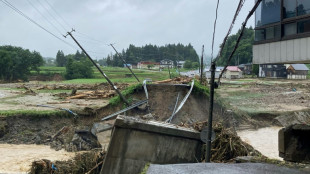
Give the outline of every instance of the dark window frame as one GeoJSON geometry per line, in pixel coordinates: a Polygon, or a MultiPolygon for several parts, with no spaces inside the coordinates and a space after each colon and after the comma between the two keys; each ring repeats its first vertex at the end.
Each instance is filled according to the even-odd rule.
{"type": "MultiPolygon", "coordinates": [[[[302,16],[297,16],[297,8],[296,11],[296,16],[294,17],[288,18],[284,18],[283,1],[285,0],[281,0],[281,4],[280,9],[281,7],[280,14],[281,12],[280,18],[280,22],[272,23],[257,27],[254,28],[254,30],[260,30],[265,29],[270,27],[274,27],[278,25],[280,25],[280,38],[268,39],[257,41],[254,40],[254,45],[258,45],[259,44],[275,42],[280,41],[295,39],[299,38],[308,37],[310,36],[310,32],[298,33],[298,27],[297,23],[302,21],[309,20],[310,20],[310,14],[300,15],[302,16]],[[296,34],[288,35],[289,36],[284,36],[284,25],[291,23],[296,23],[296,34]]],[[[296,2],[296,8],[297,6],[297,0],[295,0],[296,2]]],[[[255,23],[256,21],[256,15],[255,17],[255,23]]],[[[265,37],[266,39],[266,34],[265,37]]]]}

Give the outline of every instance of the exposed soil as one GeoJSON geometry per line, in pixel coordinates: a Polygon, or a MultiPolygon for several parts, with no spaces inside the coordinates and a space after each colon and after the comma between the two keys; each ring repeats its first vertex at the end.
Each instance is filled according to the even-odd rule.
{"type": "Polygon", "coordinates": [[[297,111],[304,110],[310,108],[310,85],[308,81],[301,81],[297,84],[294,80],[294,83],[281,83],[281,81],[277,84],[262,84],[258,82],[238,84],[239,85],[224,85],[218,90],[218,94],[223,98],[230,100],[233,107],[238,108],[245,111],[254,112],[274,112],[297,111]]]}
{"type": "Polygon", "coordinates": [[[31,164],[34,160],[44,159],[48,159],[52,161],[59,160],[67,160],[73,158],[76,154],[72,152],[67,152],[63,150],[57,151],[56,151],[48,146],[44,145],[33,145],[35,144],[27,145],[22,145],[4,144],[0,144],[0,152],[1,156],[0,161],[0,173],[8,173],[27,172],[30,170],[31,164]]]}

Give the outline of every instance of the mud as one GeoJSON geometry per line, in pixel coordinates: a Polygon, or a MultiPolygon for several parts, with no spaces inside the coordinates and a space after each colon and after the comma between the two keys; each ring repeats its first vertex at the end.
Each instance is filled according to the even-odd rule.
{"type": "Polygon", "coordinates": [[[279,155],[278,146],[278,131],[283,127],[265,127],[267,128],[262,128],[255,130],[249,130],[237,131],[238,137],[239,135],[241,139],[247,143],[251,145],[265,156],[272,159],[283,160],[279,155]]]}
{"type": "Polygon", "coordinates": [[[69,152],[63,151],[65,150],[56,151],[45,145],[20,145],[4,144],[0,144],[0,152],[1,156],[0,161],[0,173],[9,173],[24,172],[28,172],[30,169],[31,165],[34,160],[44,159],[48,159],[52,161],[61,160],[67,160],[73,158],[75,155],[75,153],[69,152]]]}

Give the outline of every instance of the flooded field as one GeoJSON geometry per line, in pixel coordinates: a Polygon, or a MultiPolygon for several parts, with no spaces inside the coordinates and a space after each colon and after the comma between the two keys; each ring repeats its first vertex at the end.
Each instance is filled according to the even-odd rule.
{"type": "Polygon", "coordinates": [[[237,132],[241,139],[251,145],[257,150],[261,152],[264,155],[270,158],[274,159],[283,160],[283,159],[279,157],[278,146],[278,131],[282,128],[280,127],[265,127],[267,128],[263,128],[255,130],[245,130],[237,132]]]}
{"type": "Polygon", "coordinates": [[[35,160],[46,159],[48,159],[52,161],[59,160],[67,160],[74,157],[76,153],[72,152],[67,152],[63,150],[57,151],[54,150],[49,147],[51,146],[39,145],[22,145],[4,144],[0,144],[0,152],[1,156],[0,161],[0,173],[20,173],[20,172],[24,173],[28,171],[29,171],[31,163],[35,160]]]}

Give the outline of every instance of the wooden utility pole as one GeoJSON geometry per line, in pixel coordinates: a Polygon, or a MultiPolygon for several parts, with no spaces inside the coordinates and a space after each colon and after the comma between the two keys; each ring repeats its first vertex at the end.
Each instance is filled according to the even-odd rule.
{"type": "Polygon", "coordinates": [[[168,69],[170,78],[171,80],[171,78],[170,67],[169,69],[170,65],[168,63],[168,69]]]}
{"type": "Polygon", "coordinates": [[[204,44],[202,47],[201,63],[200,68],[200,84],[202,84],[203,78],[203,70],[204,72],[203,67],[203,60],[204,48],[204,44]]]}
{"type": "Polygon", "coordinates": [[[72,31],[71,32],[67,32],[67,33],[68,34],[63,37],[67,38],[65,37],[68,35],[72,38],[85,54],[94,65],[104,77],[113,88],[118,94],[123,101],[128,105],[129,105],[129,103],[117,88],[113,83],[107,76],[100,68],[93,60],[89,55],[79,43],[73,36],[71,33],[76,30],[72,29],[72,31]]]}
{"type": "Polygon", "coordinates": [[[110,44],[110,46],[114,49],[117,54],[121,59],[125,65],[130,71],[134,76],[139,83],[140,81],[139,80],[132,70],[128,65],[121,55],[120,55],[113,45],[114,44],[110,44]]]}
{"type": "Polygon", "coordinates": [[[216,67],[215,62],[212,62],[211,65],[211,71],[210,88],[210,100],[209,109],[208,124],[207,128],[208,128],[207,136],[206,151],[206,155],[205,153],[206,158],[206,162],[210,162],[211,154],[211,143],[212,131],[213,107],[214,99],[215,77],[215,71],[216,67]]]}

